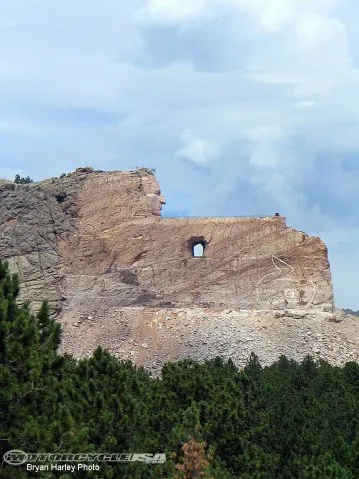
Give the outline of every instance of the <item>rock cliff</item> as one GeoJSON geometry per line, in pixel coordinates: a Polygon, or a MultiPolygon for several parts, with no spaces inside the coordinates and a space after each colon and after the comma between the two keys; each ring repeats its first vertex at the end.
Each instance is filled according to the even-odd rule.
{"type": "MultiPolygon", "coordinates": [[[[238,363],[248,349],[241,340],[230,341],[231,333],[242,336],[250,324],[257,324],[251,334],[266,357],[271,358],[279,351],[278,347],[265,345],[265,341],[281,321],[286,321],[279,329],[275,343],[286,350],[287,336],[282,330],[288,328],[294,336],[305,323],[313,327],[314,321],[335,322],[332,285],[326,247],[320,239],[287,227],[285,218],[278,216],[227,218],[161,218],[161,208],[164,201],[157,181],[152,171],[144,168],[131,171],[102,172],[85,167],[62,177],[19,186],[9,181],[0,181],[0,258],[8,260],[12,271],[19,273],[22,281],[21,300],[30,300],[33,308],[37,309],[42,299],[48,299],[55,314],[64,325],[63,350],[79,355],[87,354],[99,343],[121,356],[157,370],[164,360],[189,356],[205,358],[221,352],[235,357],[238,363]],[[267,328],[261,328],[259,318],[265,318],[267,328]]],[[[298,355],[305,354],[305,348],[298,347],[298,355]]]]}

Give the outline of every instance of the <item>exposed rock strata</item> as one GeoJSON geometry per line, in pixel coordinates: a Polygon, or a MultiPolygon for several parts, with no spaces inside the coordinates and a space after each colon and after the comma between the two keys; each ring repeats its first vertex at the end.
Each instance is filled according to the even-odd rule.
{"type": "MultiPolygon", "coordinates": [[[[131,353],[135,361],[150,366],[157,356],[162,360],[190,355],[194,357],[211,356],[220,351],[232,354],[239,361],[237,342],[228,339],[230,335],[240,333],[247,323],[253,326],[253,334],[258,340],[258,348],[271,360],[281,349],[286,350],[287,336],[281,333],[274,346],[266,343],[273,331],[270,326],[260,334],[253,322],[259,321],[259,317],[274,317],[273,328],[277,322],[299,337],[302,324],[325,328],[333,312],[333,295],[327,249],[321,240],[286,226],[285,218],[278,216],[250,218],[161,218],[161,207],[164,202],[159,186],[152,172],[146,169],[124,172],[103,172],[83,167],[62,178],[54,178],[33,184],[17,185],[7,181],[0,182],[0,258],[9,260],[12,271],[20,273],[22,281],[21,300],[30,300],[36,309],[42,299],[48,299],[59,320],[65,325],[63,350],[84,354],[101,342],[111,317],[115,318],[105,343],[113,351],[124,357],[131,353]],[[197,333],[185,327],[180,320],[169,320],[176,332],[151,344],[152,329],[143,329],[149,334],[140,337],[146,353],[139,357],[123,343],[126,333],[135,335],[147,315],[165,316],[183,310],[183,320],[197,323],[197,333]],[[199,242],[205,247],[204,257],[193,258],[192,247],[199,242]],[[204,334],[206,338],[196,346],[187,344],[204,334]],[[74,325],[83,316],[98,318],[74,325]],[[203,319],[208,316],[217,324],[216,328],[203,319]],[[232,316],[222,313],[225,307],[232,310],[232,316]],[[170,344],[173,355],[166,349],[170,344]],[[193,307],[199,308],[194,316],[193,307]]],[[[303,354],[307,349],[298,347],[303,354]]]]}

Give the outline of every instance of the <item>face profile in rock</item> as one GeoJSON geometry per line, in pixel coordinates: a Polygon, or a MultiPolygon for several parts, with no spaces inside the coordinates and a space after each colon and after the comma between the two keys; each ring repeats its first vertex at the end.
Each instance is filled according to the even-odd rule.
{"type": "Polygon", "coordinates": [[[145,192],[146,199],[149,207],[152,214],[156,216],[161,216],[162,205],[166,204],[165,198],[161,195],[161,191],[158,183],[154,176],[149,176],[145,178],[142,178],[142,182],[145,192]]]}
{"type": "Polygon", "coordinates": [[[155,176],[149,175],[141,178],[141,186],[145,195],[148,207],[151,213],[155,216],[161,216],[162,205],[166,205],[166,200],[161,194],[160,186],[157,181],[155,176]]]}
{"type": "Polygon", "coordinates": [[[295,268],[285,261],[272,255],[272,264],[273,266],[258,282],[255,290],[258,303],[262,299],[266,289],[265,284],[271,281],[272,285],[271,289],[276,291],[276,298],[273,302],[273,305],[284,307],[294,308],[299,306],[302,307],[309,308],[313,302],[316,295],[316,287],[313,281],[309,280],[310,286],[302,284],[296,273],[295,268]],[[281,277],[277,277],[280,273],[281,277]]]}

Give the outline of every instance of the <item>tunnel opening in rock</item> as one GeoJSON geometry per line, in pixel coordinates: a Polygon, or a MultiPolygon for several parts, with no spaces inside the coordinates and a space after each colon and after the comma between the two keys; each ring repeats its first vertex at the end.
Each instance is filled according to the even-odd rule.
{"type": "Polygon", "coordinates": [[[192,252],[193,257],[203,257],[204,253],[204,248],[202,244],[200,243],[196,243],[198,244],[193,245],[192,252]]]}
{"type": "Polygon", "coordinates": [[[205,251],[207,244],[207,242],[201,237],[197,237],[195,238],[191,238],[188,243],[189,247],[192,257],[197,258],[199,258],[204,257],[205,251]]]}

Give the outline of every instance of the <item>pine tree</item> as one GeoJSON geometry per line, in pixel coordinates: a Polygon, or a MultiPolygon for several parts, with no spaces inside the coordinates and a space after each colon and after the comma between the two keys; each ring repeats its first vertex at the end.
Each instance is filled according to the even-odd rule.
{"type": "MultiPolygon", "coordinates": [[[[50,452],[57,448],[70,432],[71,417],[66,417],[64,406],[59,404],[61,374],[62,367],[66,359],[57,356],[57,350],[60,340],[60,325],[50,318],[48,305],[45,301],[37,315],[32,314],[27,303],[19,306],[16,301],[19,291],[19,276],[9,274],[8,262],[0,262],[0,423],[1,453],[14,449],[20,449],[26,452],[50,452]]],[[[21,477],[19,470],[6,471],[6,477],[21,477]]]]}
{"type": "Polygon", "coordinates": [[[29,177],[31,176],[23,177],[22,177],[18,174],[16,174],[14,181],[14,183],[19,184],[26,184],[31,183],[33,182],[32,178],[29,177]]]}
{"type": "Polygon", "coordinates": [[[183,462],[176,465],[176,469],[181,472],[174,475],[174,479],[184,478],[185,479],[193,479],[197,478],[208,479],[215,479],[209,472],[210,462],[210,458],[206,457],[206,451],[205,453],[206,443],[204,442],[198,442],[192,437],[182,446],[183,458],[183,462]]]}

